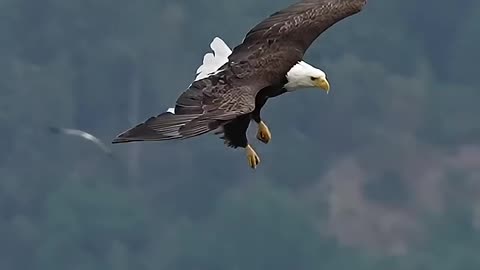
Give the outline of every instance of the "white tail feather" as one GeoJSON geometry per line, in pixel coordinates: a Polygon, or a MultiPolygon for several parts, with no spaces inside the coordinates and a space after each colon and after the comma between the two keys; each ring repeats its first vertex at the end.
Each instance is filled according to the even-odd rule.
{"type": "Polygon", "coordinates": [[[205,54],[203,59],[203,63],[197,70],[197,75],[195,79],[196,80],[202,79],[209,76],[210,74],[215,72],[228,61],[228,57],[232,51],[224,41],[220,37],[215,37],[211,43],[210,46],[213,51],[213,53],[210,52],[205,54]]]}
{"type": "Polygon", "coordinates": [[[230,48],[228,46],[221,38],[217,37],[215,37],[210,45],[216,56],[219,57],[227,59],[228,57],[232,52],[230,48]]]}
{"type": "MultiPolygon", "coordinates": [[[[233,52],[224,41],[220,37],[215,37],[211,43],[210,48],[214,51],[205,54],[203,58],[203,62],[201,66],[199,66],[196,72],[197,74],[195,81],[205,78],[215,72],[228,61],[228,56],[233,52]]],[[[167,112],[175,114],[175,108],[168,108],[167,112]]]]}

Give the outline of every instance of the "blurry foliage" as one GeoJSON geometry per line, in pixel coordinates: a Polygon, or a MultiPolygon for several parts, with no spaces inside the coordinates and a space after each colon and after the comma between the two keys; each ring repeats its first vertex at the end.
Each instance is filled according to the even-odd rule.
{"type": "Polygon", "coordinates": [[[405,182],[399,173],[394,171],[386,171],[381,175],[369,180],[365,186],[365,193],[366,197],[373,201],[383,204],[388,205],[399,206],[404,202],[408,201],[409,191],[407,187],[405,182]]]}
{"type": "Polygon", "coordinates": [[[369,1],[363,12],[339,23],[323,34],[307,53],[306,61],[325,70],[333,88],[328,96],[314,90],[304,90],[269,101],[263,115],[273,134],[273,140],[265,146],[250,136],[263,162],[255,172],[248,170],[243,152],[227,148],[215,136],[204,136],[181,142],[114,145],[115,159],[106,158],[93,146],[81,139],[50,135],[45,127],[51,125],[80,128],[95,134],[108,143],[119,132],[172,106],[176,98],[190,83],[213,37],[221,36],[231,48],[240,43],[248,29],[273,12],[292,3],[288,0],[169,1],[165,0],[118,1],[104,0],[0,0],[0,134],[0,269],[170,269],[399,269],[478,269],[479,232],[475,220],[479,219],[478,208],[480,154],[473,149],[464,157],[456,151],[466,144],[479,144],[478,102],[480,85],[476,77],[479,39],[480,5],[478,1],[369,1]],[[410,224],[405,216],[411,217],[424,232],[396,255],[365,245],[351,245],[337,239],[338,233],[368,238],[388,251],[398,237],[395,225],[410,224]],[[132,173],[133,152],[139,150],[137,174],[132,173]],[[344,160],[351,160],[355,166],[340,166],[344,160]],[[332,218],[339,211],[343,216],[332,218]]]}

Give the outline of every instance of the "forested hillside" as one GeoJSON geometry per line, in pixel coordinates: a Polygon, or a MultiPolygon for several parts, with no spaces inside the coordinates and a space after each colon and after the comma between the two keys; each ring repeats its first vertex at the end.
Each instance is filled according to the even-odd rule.
{"type": "Polygon", "coordinates": [[[209,135],[178,142],[109,144],[118,133],[173,106],[178,95],[191,83],[213,37],[220,36],[231,48],[243,40],[245,33],[261,19],[290,4],[292,0],[170,0],[0,0],[0,251],[0,270],[103,270],[107,269],[164,270],[310,269],[403,270],[455,270],[480,268],[480,121],[478,66],[480,59],[480,0],[393,0],[389,1],[369,0],[364,10],[327,30],[307,52],[306,61],[326,71],[331,85],[330,94],[310,88],[270,100],[262,112],[274,139],[266,146],[255,139],[255,124],[250,127],[249,136],[263,162],[254,172],[248,167],[243,151],[225,147],[219,138],[209,135]],[[77,137],[51,134],[47,126],[77,128],[88,131],[105,141],[115,154],[112,159],[94,145],[77,137]]]}

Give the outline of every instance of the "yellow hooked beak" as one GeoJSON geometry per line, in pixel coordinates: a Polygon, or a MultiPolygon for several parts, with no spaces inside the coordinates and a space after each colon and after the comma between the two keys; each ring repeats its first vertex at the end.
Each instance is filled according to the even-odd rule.
{"type": "Polygon", "coordinates": [[[330,85],[327,79],[325,77],[324,79],[320,78],[316,80],[315,85],[321,89],[325,90],[327,93],[327,95],[330,89],[330,85]]]}

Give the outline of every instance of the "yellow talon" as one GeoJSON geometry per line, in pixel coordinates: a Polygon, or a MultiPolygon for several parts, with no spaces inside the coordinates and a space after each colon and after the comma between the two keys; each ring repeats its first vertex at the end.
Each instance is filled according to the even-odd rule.
{"type": "Polygon", "coordinates": [[[253,169],[255,169],[258,165],[260,163],[260,159],[259,157],[250,145],[247,145],[246,150],[247,159],[250,167],[253,169]]]}
{"type": "Polygon", "coordinates": [[[267,143],[271,140],[271,133],[269,129],[266,124],[262,121],[258,124],[258,126],[257,139],[266,144],[267,143]]]}

